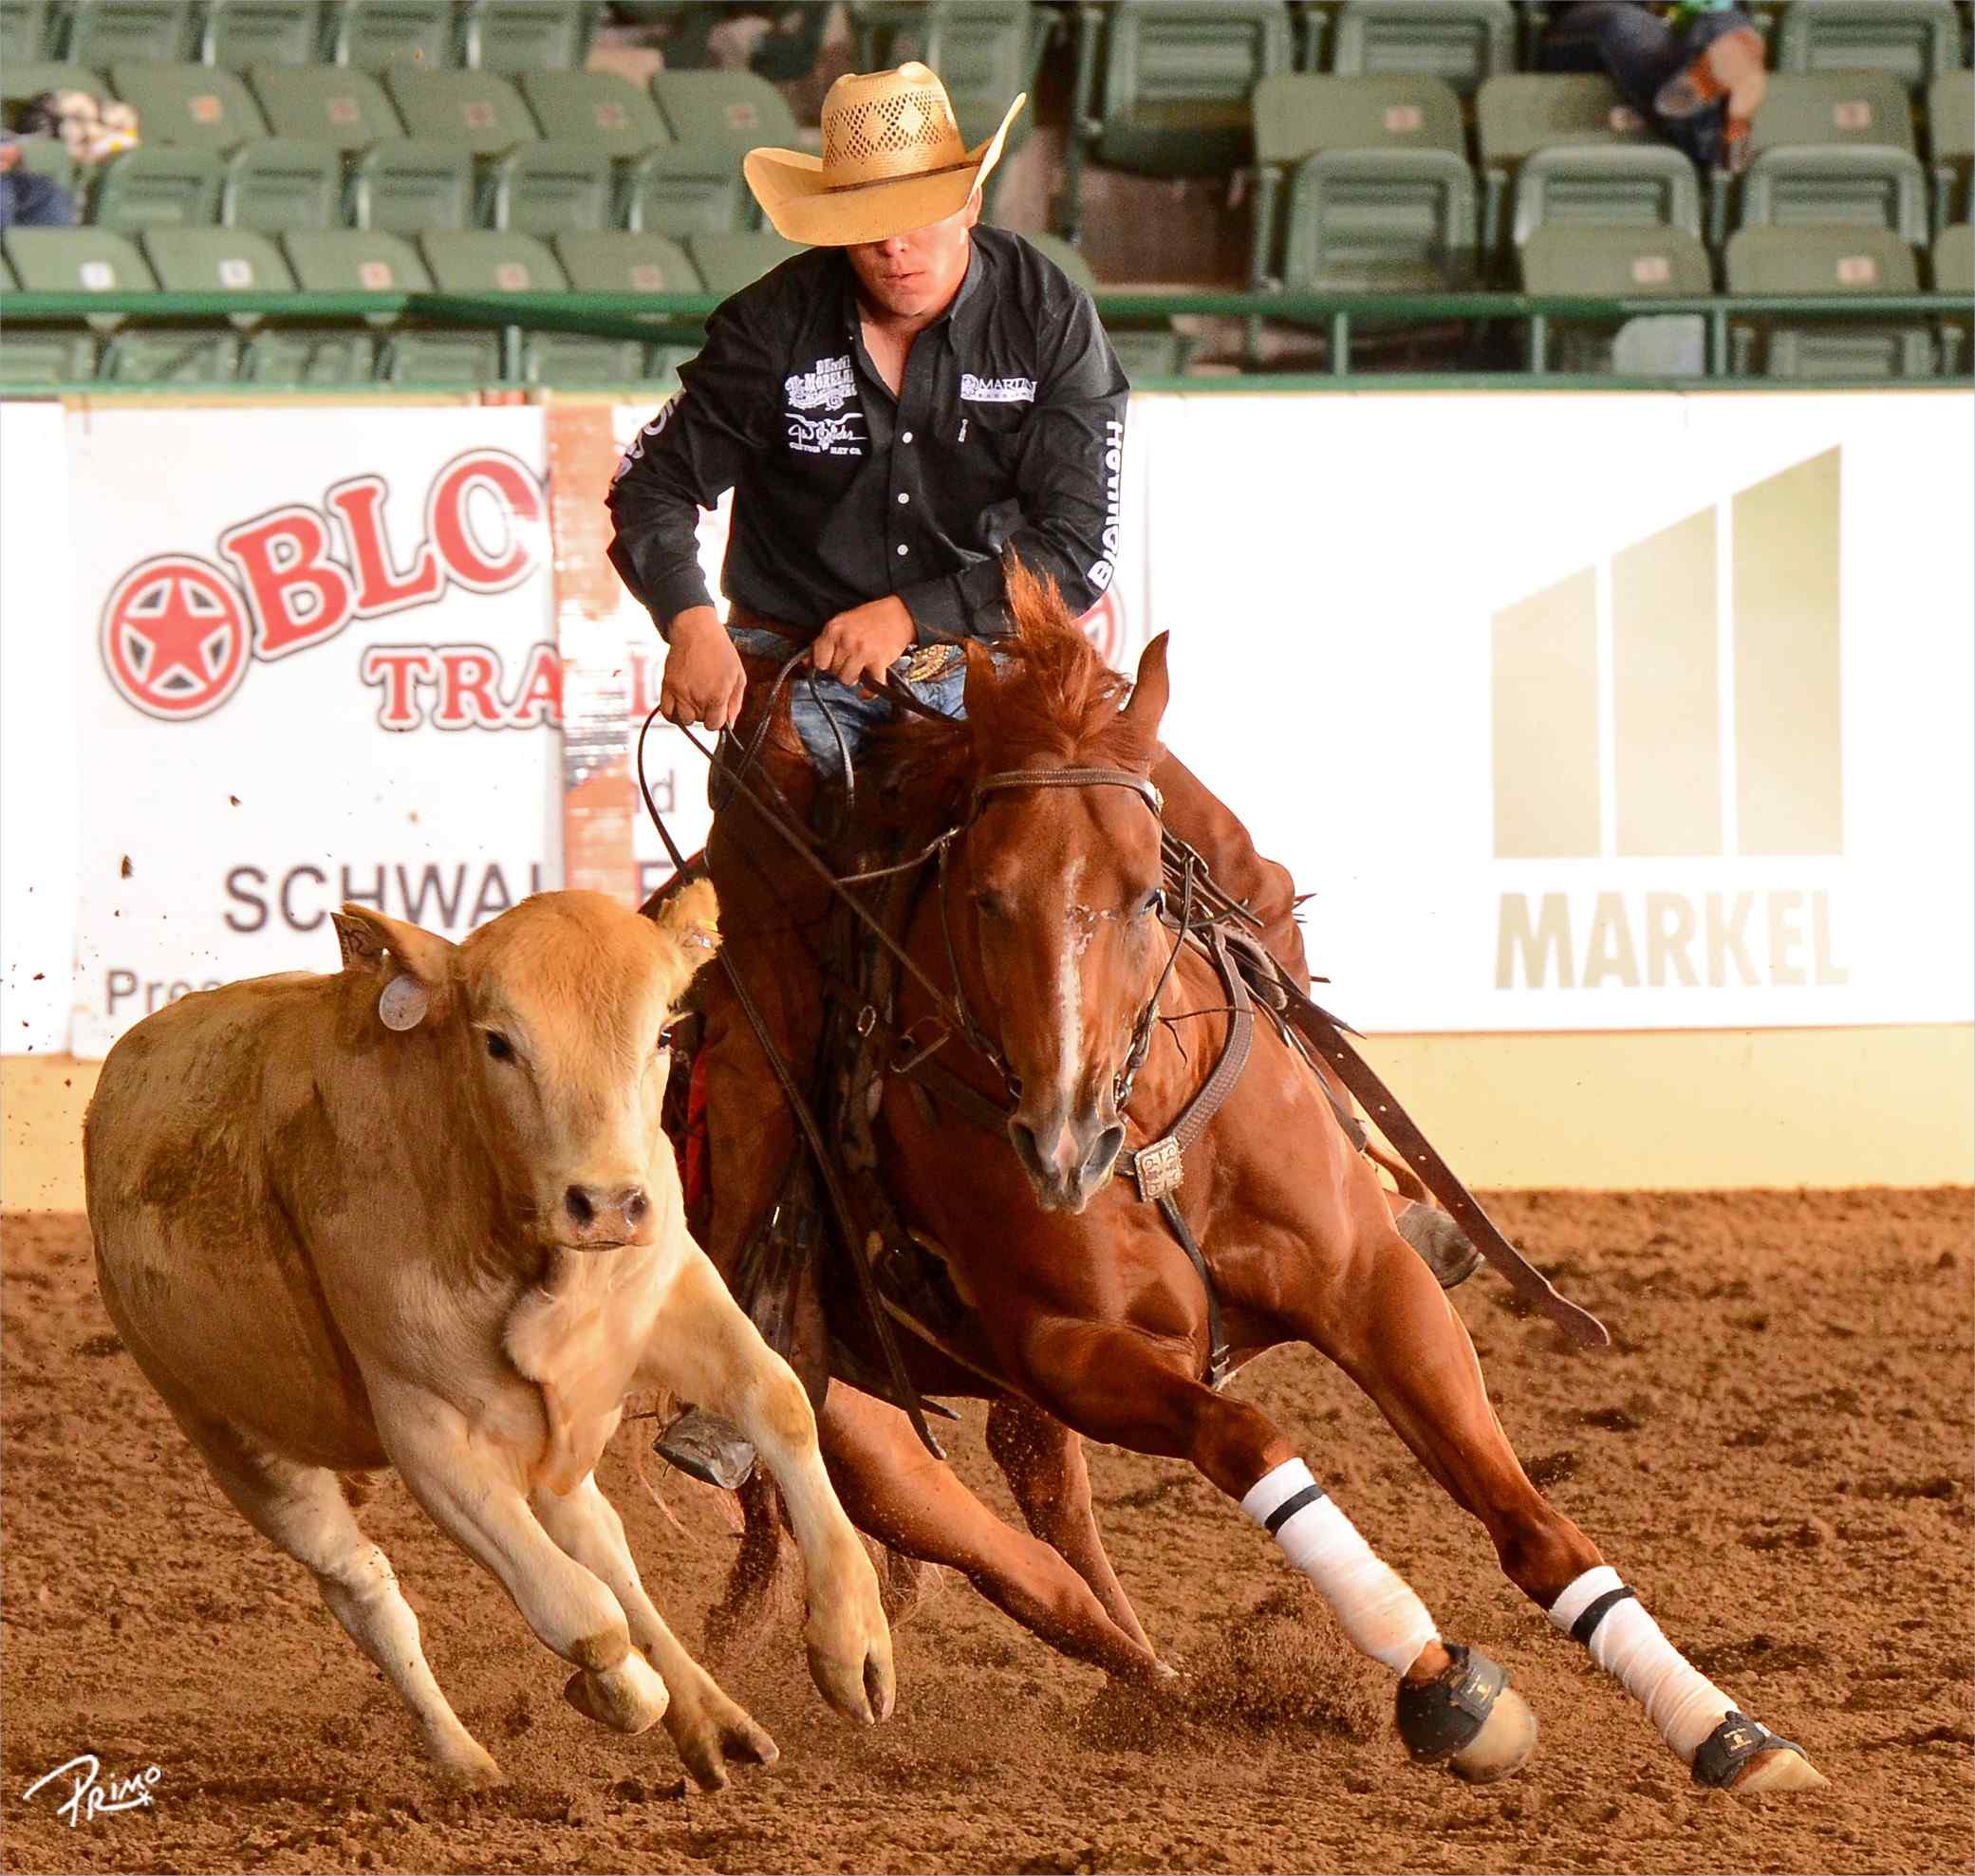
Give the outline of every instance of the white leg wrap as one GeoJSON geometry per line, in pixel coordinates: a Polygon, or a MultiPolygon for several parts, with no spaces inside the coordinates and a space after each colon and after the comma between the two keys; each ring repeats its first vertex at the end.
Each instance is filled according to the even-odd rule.
{"type": "MultiPolygon", "coordinates": [[[[1609,1605],[1586,1642],[1594,1662],[1616,1678],[1641,1704],[1667,1742],[1683,1760],[1691,1763],[1697,1750],[1736,1704],[1694,1667],[1668,1642],[1653,1617],[1630,1594],[1609,1605]]],[[[1616,1570],[1601,1565],[1573,1581],[1548,1611],[1552,1623],[1568,1634],[1594,1602],[1624,1587],[1616,1570]]]]}
{"type": "Polygon", "coordinates": [[[1292,1458],[1253,1485],[1240,1503],[1242,1512],[1265,1530],[1271,1530],[1289,1561],[1311,1580],[1332,1608],[1348,1639],[1363,1653],[1403,1675],[1428,1644],[1438,1639],[1438,1629],[1415,1592],[1376,1554],[1340,1509],[1318,1489],[1305,1462],[1292,1458]]]}

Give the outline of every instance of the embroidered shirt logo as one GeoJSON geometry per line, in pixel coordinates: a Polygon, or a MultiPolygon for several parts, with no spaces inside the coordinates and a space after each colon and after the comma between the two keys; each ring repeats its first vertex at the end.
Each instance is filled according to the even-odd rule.
{"type": "Polygon", "coordinates": [[[803,454],[845,455],[862,455],[864,439],[856,427],[860,413],[852,411],[842,415],[816,418],[806,418],[794,412],[786,413],[791,449],[803,454]]]}
{"type": "Polygon", "coordinates": [[[962,372],[960,380],[960,397],[963,400],[998,403],[1034,402],[1035,396],[1035,384],[1032,379],[1021,377],[985,379],[969,372],[962,372]]]}
{"type": "Polygon", "coordinates": [[[809,372],[790,375],[785,381],[786,400],[794,410],[839,409],[855,398],[856,392],[850,357],[847,354],[835,358],[817,360],[809,372]]]}

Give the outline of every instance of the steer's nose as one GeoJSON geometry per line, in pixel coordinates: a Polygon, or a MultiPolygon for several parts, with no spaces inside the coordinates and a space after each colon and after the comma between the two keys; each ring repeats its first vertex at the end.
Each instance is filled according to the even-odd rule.
{"type": "Polygon", "coordinates": [[[564,1210],[572,1229],[571,1239],[578,1246],[602,1249],[623,1244],[634,1236],[649,1210],[649,1195],[640,1183],[610,1187],[571,1183],[565,1192],[564,1210]]]}
{"type": "Polygon", "coordinates": [[[1093,1110],[1073,1118],[1056,1113],[1032,1120],[1018,1112],[1009,1123],[1010,1139],[1035,1190],[1038,1203],[1045,1211],[1079,1212],[1109,1178],[1124,1142],[1124,1127],[1093,1110]]]}

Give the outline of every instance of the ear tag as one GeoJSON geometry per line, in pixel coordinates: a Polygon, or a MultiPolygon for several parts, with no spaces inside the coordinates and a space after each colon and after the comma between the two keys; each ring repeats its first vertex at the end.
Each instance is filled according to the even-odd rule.
{"type": "Polygon", "coordinates": [[[409,974],[401,974],[390,980],[381,994],[378,1006],[379,1016],[386,1027],[395,1031],[407,1031],[418,1026],[427,1012],[429,1001],[427,990],[409,974]]]}

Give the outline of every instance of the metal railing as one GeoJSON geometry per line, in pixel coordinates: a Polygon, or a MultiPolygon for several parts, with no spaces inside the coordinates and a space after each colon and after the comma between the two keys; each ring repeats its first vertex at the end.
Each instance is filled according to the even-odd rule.
{"type": "MultiPolygon", "coordinates": [[[[1965,367],[1963,334],[1975,319],[1975,301],[1950,293],[1723,296],[1593,296],[1500,292],[1348,293],[1290,291],[1099,291],[1095,302],[1107,324],[1119,326],[1189,317],[1284,324],[1325,331],[1328,343],[1325,370],[1251,375],[1202,373],[1156,383],[1202,390],[1460,383],[1503,389],[1578,385],[1743,384],[1771,381],[1748,372],[1732,341],[1735,330],[1768,321],[1896,326],[1927,322],[1951,337],[1950,366],[1965,367]],[[1697,377],[1567,376],[1550,367],[1556,325],[1680,315],[1701,319],[1705,332],[1705,370],[1697,377]],[[1470,328],[1519,326],[1525,335],[1520,370],[1354,370],[1354,345],[1365,331],[1451,323],[1470,328]]],[[[140,324],[210,321],[442,325],[497,330],[503,335],[501,386],[524,386],[522,335],[548,332],[661,343],[692,343],[721,298],[712,294],[353,292],[349,293],[10,291],[0,296],[0,387],[26,393],[145,391],[158,386],[98,381],[83,385],[13,385],[5,369],[8,326],[128,319],[140,324]]],[[[1965,368],[1951,374],[1873,381],[1968,384],[1965,368]]]]}

